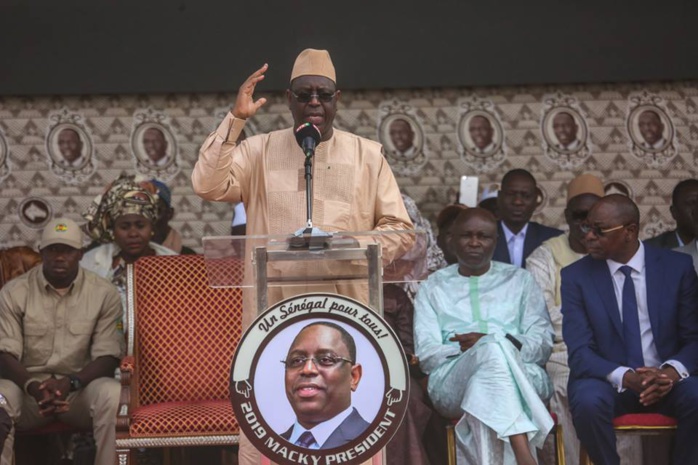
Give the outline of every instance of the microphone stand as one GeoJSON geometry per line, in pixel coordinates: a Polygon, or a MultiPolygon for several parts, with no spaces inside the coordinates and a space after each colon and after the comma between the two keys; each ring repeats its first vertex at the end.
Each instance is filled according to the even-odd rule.
{"type": "Polygon", "coordinates": [[[313,188],[312,177],[312,160],[314,153],[314,149],[304,149],[305,155],[305,164],[304,162],[305,173],[304,177],[306,182],[306,197],[307,219],[306,227],[298,230],[291,239],[290,244],[291,248],[307,248],[311,250],[320,250],[329,247],[329,240],[333,235],[313,226],[312,219],[313,188]]]}

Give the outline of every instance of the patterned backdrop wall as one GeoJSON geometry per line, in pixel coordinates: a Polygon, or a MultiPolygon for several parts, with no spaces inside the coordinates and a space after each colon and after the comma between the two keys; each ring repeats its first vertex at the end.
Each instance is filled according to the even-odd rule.
{"type": "MultiPolygon", "coordinates": [[[[649,237],[674,226],[669,210],[671,190],[679,180],[696,176],[698,148],[698,82],[674,83],[405,90],[343,92],[335,126],[382,142],[401,188],[416,201],[425,216],[432,220],[441,208],[456,199],[461,175],[479,176],[480,190],[497,182],[508,169],[524,168],[532,172],[540,184],[540,204],[534,219],[544,224],[563,227],[566,183],[584,170],[601,176],[610,191],[625,191],[634,198],[642,210],[642,237],[649,237]]],[[[175,215],[172,225],[182,233],[185,245],[201,251],[201,236],[229,234],[232,211],[231,205],[201,201],[192,191],[189,177],[201,143],[215,127],[234,100],[232,95],[182,94],[61,97],[0,97],[0,247],[37,244],[40,228],[51,218],[59,215],[82,221],[81,214],[106,185],[123,172],[148,174],[166,181],[172,189],[175,215]]],[[[288,127],[292,124],[283,94],[274,94],[246,128],[248,135],[288,127]]]]}

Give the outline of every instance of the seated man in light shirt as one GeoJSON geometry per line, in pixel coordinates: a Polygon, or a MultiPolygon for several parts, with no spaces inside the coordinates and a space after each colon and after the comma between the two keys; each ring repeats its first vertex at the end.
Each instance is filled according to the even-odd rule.
{"type": "Polygon", "coordinates": [[[491,260],[497,238],[496,220],[489,211],[479,208],[470,208],[460,213],[450,230],[450,242],[459,262],[433,273],[421,286],[415,302],[415,350],[423,371],[429,375],[428,393],[437,411],[448,418],[460,418],[456,427],[458,463],[477,464],[506,464],[535,465],[535,447],[541,447],[553,423],[544,402],[552,395],[552,386],[544,369],[553,345],[553,330],[542,293],[529,273],[521,268],[491,260]]]}

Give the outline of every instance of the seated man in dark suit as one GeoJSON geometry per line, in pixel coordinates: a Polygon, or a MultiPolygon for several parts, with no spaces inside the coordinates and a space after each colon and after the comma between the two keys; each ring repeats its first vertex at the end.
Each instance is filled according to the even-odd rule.
{"type": "Polygon", "coordinates": [[[502,179],[501,188],[497,198],[500,221],[498,221],[498,239],[494,254],[492,259],[500,262],[509,263],[524,268],[526,259],[542,242],[562,234],[561,230],[545,226],[530,220],[536,207],[537,193],[537,186],[535,178],[528,171],[521,169],[515,169],[506,173],[502,179]]]}
{"type": "Polygon", "coordinates": [[[646,244],[656,247],[671,249],[683,246],[696,238],[694,231],[692,214],[692,210],[698,202],[698,179],[687,179],[679,182],[675,187],[672,193],[672,203],[670,207],[670,212],[672,217],[676,222],[676,229],[667,231],[655,237],[645,240],[646,244]]]}
{"type": "Polygon", "coordinates": [[[351,394],[358,386],[362,373],[362,366],[356,362],[356,347],[353,337],[341,326],[328,322],[316,322],[308,325],[301,330],[292,343],[285,361],[285,385],[287,397],[297,417],[295,423],[281,436],[296,445],[312,449],[327,449],[341,446],[361,435],[369,425],[351,404],[351,394]]]}
{"type": "Polygon", "coordinates": [[[675,417],[678,421],[673,464],[698,464],[698,442],[694,440],[698,425],[698,377],[692,376],[698,368],[698,281],[690,257],[684,254],[643,245],[638,239],[639,209],[628,197],[615,194],[600,199],[588,214],[585,237],[589,255],[563,269],[561,286],[563,322],[563,337],[568,347],[570,372],[568,390],[570,406],[576,431],[583,445],[596,465],[620,464],[612,418],[627,413],[656,412],[675,417]]]}

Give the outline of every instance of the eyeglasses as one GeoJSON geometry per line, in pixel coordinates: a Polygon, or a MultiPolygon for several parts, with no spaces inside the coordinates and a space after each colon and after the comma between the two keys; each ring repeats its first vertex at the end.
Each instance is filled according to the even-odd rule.
{"type": "Polygon", "coordinates": [[[598,226],[593,226],[585,224],[580,225],[580,229],[583,234],[588,234],[586,233],[592,232],[598,237],[602,237],[608,233],[622,229],[630,225],[627,224],[621,225],[614,227],[606,229],[602,229],[598,226]]]}
{"type": "Polygon", "coordinates": [[[346,362],[353,364],[353,361],[342,357],[329,355],[321,355],[323,356],[316,357],[296,356],[286,360],[280,360],[285,365],[286,369],[298,369],[305,366],[308,360],[311,360],[318,369],[323,368],[332,368],[341,363],[346,362]]]}
{"type": "Polygon", "coordinates": [[[337,91],[331,92],[317,92],[313,93],[307,92],[301,92],[297,94],[291,90],[290,92],[299,103],[308,103],[314,98],[320,102],[327,103],[332,101],[336,95],[337,91]]]}

